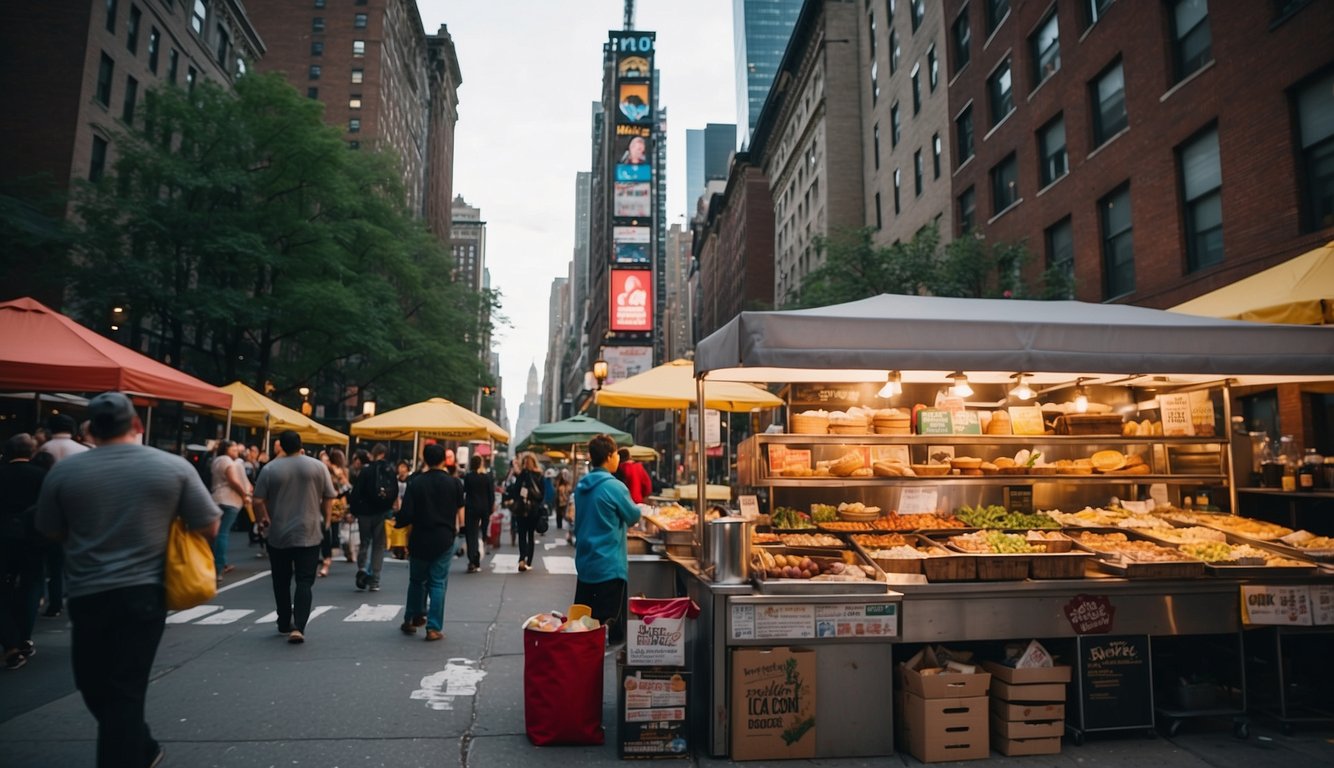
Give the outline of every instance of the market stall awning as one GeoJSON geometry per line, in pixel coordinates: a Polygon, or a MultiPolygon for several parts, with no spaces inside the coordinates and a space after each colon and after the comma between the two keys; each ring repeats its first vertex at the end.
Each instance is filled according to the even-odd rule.
{"type": "Polygon", "coordinates": [[[1334,241],[1285,262],[1171,308],[1173,312],[1210,317],[1299,325],[1334,324],[1334,241]]]}
{"type": "Polygon", "coordinates": [[[578,415],[565,420],[539,425],[515,448],[519,450],[530,450],[544,447],[562,449],[585,443],[593,437],[600,434],[608,434],[621,446],[633,445],[633,439],[631,435],[586,415],[578,415]]]}
{"type": "Polygon", "coordinates": [[[651,447],[647,446],[633,445],[628,448],[630,458],[635,461],[642,462],[657,461],[660,457],[659,452],[651,447]]]}
{"type": "Polygon", "coordinates": [[[493,422],[448,400],[441,398],[432,399],[396,409],[359,421],[351,426],[352,436],[376,440],[413,440],[418,437],[451,440],[491,440],[508,443],[509,434],[493,422]]]}
{"type": "MultiPolygon", "coordinates": [[[[596,393],[596,402],[601,406],[646,409],[684,409],[694,407],[697,401],[697,395],[693,364],[689,359],[678,359],[604,387],[596,393]]],[[[761,388],[742,382],[723,381],[707,383],[705,391],[705,408],[731,412],[748,412],[756,409],[778,407],[784,403],[781,399],[761,388]]]]}
{"type": "MultiPolygon", "coordinates": [[[[294,430],[301,436],[303,443],[323,445],[344,445],[348,443],[349,437],[312,419],[296,410],[274,401],[238,380],[221,388],[233,396],[232,424],[239,426],[265,428],[274,435],[287,430],[294,430]]],[[[215,418],[226,419],[226,412],[209,411],[215,418]]]]}
{"type": "Polygon", "coordinates": [[[1096,376],[1124,380],[1127,375],[1169,375],[1183,381],[1233,379],[1242,384],[1282,383],[1334,376],[1334,328],[1292,326],[1199,317],[1128,305],[1057,301],[966,299],[883,294],[863,300],[814,309],[742,313],[697,345],[694,371],[708,379],[739,381],[875,381],[892,371],[921,372],[923,381],[938,381],[953,369],[1005,381],[1016,371],[1096,376]]]}
{"type": "Polygon", "coordinates": [[[63,392],[89,392],[120,391],[128,394],[228,409],[232,402],[231,394],[123,346],[30,298],[23,298],[0,303],[0,390],[29,390],[63,392]]]}

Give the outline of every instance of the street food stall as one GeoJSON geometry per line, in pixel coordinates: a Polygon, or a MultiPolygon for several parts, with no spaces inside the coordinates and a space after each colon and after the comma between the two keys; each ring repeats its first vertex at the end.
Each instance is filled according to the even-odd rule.
{"type": "MultiPolygon", "coordinates": [[[[787,431],[753,436],[738,449],[741,483],[765,501],[771,531],[757,534],[755,526],[695,521],[698,545],[692,557],[675,557],[690,596],[701,606],[692,655],[699,705],[713,713],[705,741],[711,755],[726,755],[738,742],[725,712],[737,704],[735,651],[763,645],[811,648],[815,656],[817,709],[851,699],[862,704],[857,712],[816,723],[815,757],[881,754],[892,750],[891,664],[896,643],[1067,639],[1080,655],[1100,637],[1242,636],[1242,594],[1329,596],[1331,573],[1321,554],[1238,515],[1228,435],[1233,386],[1334,378],[1334,334],[1330,330],[1189,317],[1135,306],[882,295],[848,304],[788,312],[744,312],[698,345],[695,360],[698,400],[713,380],[787,384],[787,431]]],[[[1080,719],[1074,732],[1101,729],[1080,719]]]]}

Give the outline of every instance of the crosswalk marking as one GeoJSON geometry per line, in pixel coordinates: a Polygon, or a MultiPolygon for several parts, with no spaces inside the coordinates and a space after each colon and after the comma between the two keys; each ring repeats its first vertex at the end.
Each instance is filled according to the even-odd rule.
{"type": "Polygon", "coordinates": [[[195,623],[198,625],[220,625],[233,623],[254,612],[252,609],[232,609],[221,611],[208,616],[195,623]]]}
{"type": "MultiPolygon", "coordinates": [[[[319,616],[331,610],[337,606],[329,605],[321,605],[313,608],[307,622],[308,624],[319,616]]],[[[278,620],[276,611],[272,611],[257,619],[254,623],[258,624],[269,623],[274,623],[278,620]]]]}
{"type": "Polygon", "coordinates": [[[569,556],[564,556],[544,555],[540,564],[551,574],[572,575],[576,574],[574,558],[569,556]]]}
{"type": "Polygon", "coordinates": [[[403,608],[399,605],[369,605],[363,604],[350,615],[342,620],[346,622],[363,622],[388,621],[396,618],[403,608]]]}
{"type": "Polygon", "coordinates": [[[517,569],[519,558],[517,554],[496,554],[492,557],[491,570],[496,573],[518,573],[517,569]]]}
{"type": "Polygon", "coordinates": [[[166,618],[166,624],[184,624],[212,613],[221,610],[221,606],[207,605],[203,605],[173,613],[166,618]]]}

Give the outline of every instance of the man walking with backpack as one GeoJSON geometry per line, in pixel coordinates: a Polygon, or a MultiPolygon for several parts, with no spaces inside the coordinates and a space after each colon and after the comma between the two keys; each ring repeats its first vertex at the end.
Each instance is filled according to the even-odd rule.
{"type": "Polygon", "coordinates": [[[371,452],[372,461],[357,476],[352,494],[352,511],[357,520],[360,539],[360,545],[357,555],[356,589],[361,590],[379,591],[386,539],[385,534],[385,520],[392,510],[399,495],[397,471],[386,459],[387,447],[382,443],[376,443],[371,452]]]}

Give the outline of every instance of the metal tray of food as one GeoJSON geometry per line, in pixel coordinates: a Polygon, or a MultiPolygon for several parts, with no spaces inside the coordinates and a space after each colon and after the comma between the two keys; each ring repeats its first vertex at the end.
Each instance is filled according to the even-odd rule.
{"type": "Polygon", "coordinates": [[[1207,575],[1223,578],[1254,579],[1301,577],[1313,575],[1317,572],[1318,568],[1313,562],[1300,566],[1240,565],[1206,563],[1205,568],[1207,575]]]}
{"type": "Polygon", "coordinates": [[[1271,523],[1242,516],[1222,513],[1208,513],[1178,511],[1161,515],[1176,527],[1186,527],[1197,525],[1214,528],[1221,531],[1259,541],[1273,541],[1292,531],[1288,528],[1271,523]],[[1254,532],[1244,530],[1238,526],[1255,528],[1254,532]]]}
{"type": "Polygon", "coordinates": [[[1328,563],[1334,563],[1334,550],[1315,550],[1293,546],[1280,540],[1269,540],[1255,538],[1241,534],[1224,531],[1229,543],[1246,544],[1270,551],[1281,556],[1293,559],[1328,563]]]}
{"type": "MultiPolygon", "coordinates": [[[[1097,567],[1105,572],[1131,579],[1196,578],[1205,576],[1205,565],[1203,561],[1191,558],[1182,553],[1180,559],[1150,561],[1138,560],[1112,548],[1100,547],[1097,543],[1084,541],[1080,536],[1073,536],[1075,547],[1095,554],[1097,567]]],[[[1165,550],[1174,550],[1174,547],[1151,541],[1145,536],[1136,534],[1134,530],[1115,529],[1111,530],[1102,529],[1090,532],[1101,534],[1118,533],[1125,535],[1128,541],[1137,541],[1152,544],[1165,550]]]]}
{"type": "Polygon", "coordinates": [[[816,578],[770,578],[753,571],[751,580],[759,593],[768,595],[851,594],[883,594],[888,588],[883,572],[854,549],[836,550],[813,548],[784,547],[767,549],[772,555],[794,555],[810,559],[821,565],[835,561],[847,563],[841,553],[847,550],[857,566],[869,566],[875,574],[872,579],[850,581],[835,581],[816,578]]]}

